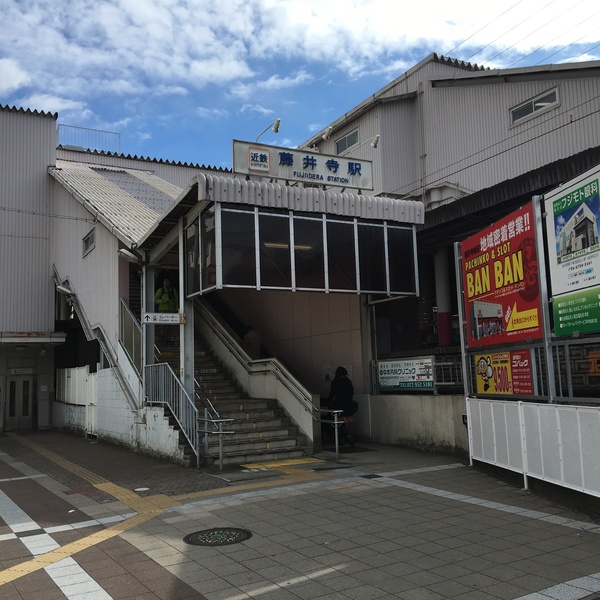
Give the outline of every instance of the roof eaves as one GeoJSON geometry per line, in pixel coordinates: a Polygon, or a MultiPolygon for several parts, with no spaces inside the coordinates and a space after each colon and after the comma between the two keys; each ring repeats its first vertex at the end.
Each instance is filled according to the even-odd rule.
{"type": "MultiPolygon", "coordinates": [[[[95,221],[100,223],[113,235],[129,248],[135,248],[139,245],[139,241],[108,217],[97,207],[76,187],[71,182],[63,173],[63,168],[51,166],[48,169],[48,173],[68,192],[91,214],[95,221]]],[[[158,220],[158,213],[155,218],[158,220]]]]}

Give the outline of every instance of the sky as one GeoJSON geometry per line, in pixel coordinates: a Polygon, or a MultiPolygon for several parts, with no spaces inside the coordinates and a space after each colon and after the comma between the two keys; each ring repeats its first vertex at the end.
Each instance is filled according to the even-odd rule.
{"type": "Polygon", "coordinates": [[[59,143],[90,146],[127,155],[231,169],[232,140],[254,141],[294,149],[433,52],[489,68],[515,68],[543,64],[600,60],[600,2],[596,0],[508,0],[501,2],[467,0],[137,0],[0,0],[0,105],[58,114],[59,143]],[[269,127],[277,118],[282,119],[278,134],[269,127]],[[110,132],[102,135],[88,130],[110,132]]]}

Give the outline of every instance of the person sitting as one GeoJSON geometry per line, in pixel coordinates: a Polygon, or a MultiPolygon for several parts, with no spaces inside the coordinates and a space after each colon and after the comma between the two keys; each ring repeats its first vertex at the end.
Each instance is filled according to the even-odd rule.
{"type": "Polygon", "coordinates": [[[348,376],[348,372],[342,365],[336,369],[334,378],[331,383],[331,387],[327,402],[329,408],[333,410],[343,410],[342,417],[343,423],[340,427],[340,432],[342,441],[347,441],[352,448],[354,445],[354,439],[347,431],[346,425],[353,422],[353,415],[357,413],[358,404],[353,398],[354,392],[352,383],[348,376]]]}

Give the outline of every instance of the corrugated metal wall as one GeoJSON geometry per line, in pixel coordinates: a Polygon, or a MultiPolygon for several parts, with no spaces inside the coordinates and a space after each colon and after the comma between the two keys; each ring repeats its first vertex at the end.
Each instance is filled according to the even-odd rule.
{"type": "Polygon", "coordinates": [[[0,109],[0,215],[0,277],[3,293],[3,307],[0,313],[0,332],[49,332],[54,330],[54,289],[51,279],[51,263],[49,259],[50,233],[50,179],[47,173],[48,166],[55,164],[56,142],[56,121],[52,115],[12,109],[0,109]]]}
{"type": "MultiPolygon", "coordinates": [[[[597,113],[600,108],[600,81],[596,79],[565,79],[518,83],[508,83],[472,86],[430,88],[422,98],[424,111],[427,116],[424,134],[428,187],[446,181],[473,191],[488,187],[597,145],[599,141],[599,121],[597,115],[579,120],[581,116],[597,113]],[[560,106],[515,126],[511,126],[509,109],[555,87],[559,90],[560,106]],[[571,123],[570,108],[574,109],[571,123]]],[[[411,186],[418,187],[418,181],[413,181],[411,186]]]]}
{"type": "Polygon", "coordinates": [[[94,223],[92,215],[73,199],[71,195],[54,180],[54,210],[57,217],[53,221],[52,244],[52,260],[62,280],[67,279],[71,288],[76,294],[79,304],[84,310],[91,327],[101,324],[113,347],[117,348],[119,318],[118,269],[118,240],[100,223],[94,223]],[[95,235],[95,248],[83,256],[83,239],[93,228],[95,235]]]}

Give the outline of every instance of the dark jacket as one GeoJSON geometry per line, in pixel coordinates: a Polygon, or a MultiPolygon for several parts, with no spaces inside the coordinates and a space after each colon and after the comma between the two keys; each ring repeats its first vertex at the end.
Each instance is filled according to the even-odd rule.
{"type": "Polygon", "coordinates": [[[344,410],[344,416],[350,416],[356,413],[357,405],[353,400],[353,396],[354,392],[351,380],[346,376],[340,376],[334,378],[331,383],[330,393],[327,400],[329,408],[333,410],[344,410]]]}

